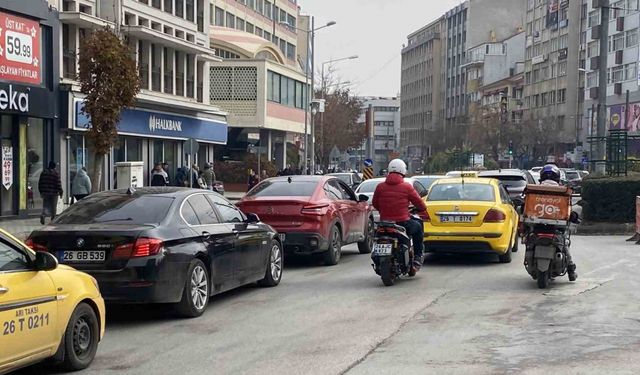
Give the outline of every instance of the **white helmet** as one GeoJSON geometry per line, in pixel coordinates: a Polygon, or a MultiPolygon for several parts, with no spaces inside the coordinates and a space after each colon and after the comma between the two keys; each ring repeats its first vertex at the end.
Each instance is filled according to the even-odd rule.
{"type": "Polygon", "coordinates": [[[394,159],[389,163],[388,168],[388,173],[398,173],[404,176],[407,172],[407,168],[406,164],[403,160],[399,159],[394,159]]]}

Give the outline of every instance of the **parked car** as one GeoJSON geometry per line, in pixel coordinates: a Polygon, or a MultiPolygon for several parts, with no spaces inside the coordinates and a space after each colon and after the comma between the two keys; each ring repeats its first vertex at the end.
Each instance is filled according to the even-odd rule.
{"type": "Polygon", "coordinates": [[[493,178],[499,180],[506,189],[511,198],[518,198],[523,196],[527,184],[534,182],[532,177],[527,175],[525,171],[514,169],[502,169],[504,170],[481,171],[478,177],[483,178],[493,178]]]}
{"type": "Polygon", "coordinates": [[[518,250],[518,231],[519,217],[505,188],[498,180],[491,178],[484,178],[466,179],[456,178],[454,179],[442,179],[435,182],[427,198],[428,219],[424,225],[426,251],[431,252],[476,253],[490,253],[497,254],[501,263],[511,263],[511,253],[518,250]]]}
{"type": "Polygon", "coordinates": [[[362,179],[358,173],[354,172],[345,172],[343,173],[332,173],[327,175],[332,176],[333,176],[337,177],[344,182],[350,187],[355,190],[362,181],[362,179]]]}
{"type": "Polygon", "coordinates": [[[335,265],[340,261],[342,245],[357,242],[360,253],[369,253],[372,247],[374,224],[372,210],[365,195],[358,197],[345,182],[334,176],[289,176],[272,178],[263,181],[247,193],[237,205],[243,212],[252,212],[261,216],[264,221],[274,227],[278,232],[286,253],[302,255],[322,254],[325,265],[335,265]]]}
{"type": "MultiPolygon", "coordinates": [[[[384,182],[386,178],[375,178],[364,181],[356,190],[355,193],[359,196],[366,196],[371,203],[374,192],[376,188],[380,183],[384,182]]],[[[426,201],[426,196],[428,192],[424,185],[419,182],[417,178],[413,177],[406,177],[404,182],[409,182],[414,188],[419,195],[426,201]]],[[[373,213],[374,221],[376,222],[380,221],[380,215],[378,211],[374,209],[373,213]]]]}
{"type": "Polygon", "coordinates": [[[70,371],[76,371],[88,367],[94,359],[99,343],[105,332],[105,306],[95,279],[88,275],[63,265],[59,265],[55,257],[45,252],[36,252],[0,228],[0,373],[5,373],[47,359],[62,363],[63,368],[70,371]]]}
{"type": "Polygon", "coordinates": [[[205,190],[171,187],[116,190],[93,194],[68,208],[50,224],[30,234],[29,242],[34,249],[52,253],[61,262],[96,277],[105,300],[128,303],[175,303],[178,311],[184,316],[195,317],[203,314],[211,296],[242,285],[257,282],[263,286],[277,286],[282,276],[282,245],[276,231],[252,214],[245,215],[221,195],[205,190]]]}
{"type": "Polygon", "coordinates": [[[564,174],[565,173],[567,184],[573,189],[574,193],[579,194],[581,193],[582,186],[582,182],[583,178],[582,177],[578,171],[574,169],[563,169],[564,174]]]}

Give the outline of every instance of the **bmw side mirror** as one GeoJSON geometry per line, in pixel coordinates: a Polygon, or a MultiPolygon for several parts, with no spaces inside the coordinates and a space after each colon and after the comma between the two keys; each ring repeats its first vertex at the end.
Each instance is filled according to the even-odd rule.
{"type": "Polygon", "coordinates": [[[261,221],[260,220],[259,218],[256,214],[252,213],[247,213],[245,222],[249,224],[257,223],[261,221]]]}
{"type": "Polygon", "coordinates": [[[361,194],[358,197],[358,201],[361,202],[366,202],[370,199],[369,198],[367,195],[361,194]]]}
{"type": "Polygon", "coordinates": [[[51,254],[47,252],[37,251],[35,259],[35,266],[37,271],[48,271],[56,269],[58,265],[57,259],[51,254]]]}

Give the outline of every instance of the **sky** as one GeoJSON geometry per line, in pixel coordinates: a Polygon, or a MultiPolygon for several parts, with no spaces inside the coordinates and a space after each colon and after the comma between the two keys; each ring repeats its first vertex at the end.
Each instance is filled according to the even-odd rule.
{"type": "Polygon", "coordinates": [[[335,20],[338,24],[316,32],[316,66],[318,71],[322,62],[354,55],[360,56],[357,60],[348,60],[336,63],[333,68],[339,80],[352,82],[351,88],[355,95],[393,97],[400,93],[401,55],[402,45],[407,43],[407,36],[442,15],[448,10],[461,3],[461,0],[298,0],[302,13],[314,16],[316,27],[335,20]]]}

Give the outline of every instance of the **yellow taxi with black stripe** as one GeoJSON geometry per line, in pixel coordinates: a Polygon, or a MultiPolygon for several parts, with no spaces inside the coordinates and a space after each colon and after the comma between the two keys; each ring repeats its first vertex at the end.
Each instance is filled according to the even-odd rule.
{"type": "Polygon", "coordinates": [[[498,255],[501,263],[509,263],[511,259],[511,252],[517,251],[518,245],[518,230],[519,217],[505,188],[496,179],[478,178],[447,178],[438,180],[432,185],[427,198],[427,209],[429,218],[424,223],[426,252],[476,253],[494,253],[498,255]]]}
{"type": "Polygon", "coordinates": [[[89,366],[95,356],[99,342],[103,336],[105,328],[105,307],[95,279],[88,275],[63,265],[59,265],[55,257],[45,252],[36,252],[0,228],[0,375],[46,359],[51,358],[65,369],[71,371],[83,369],[89,366]]]}

